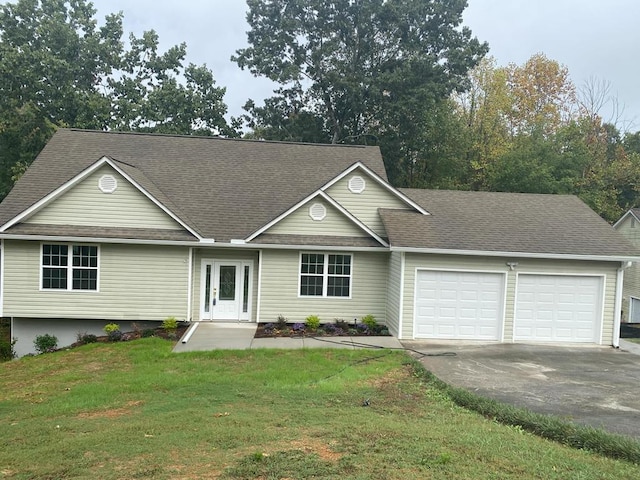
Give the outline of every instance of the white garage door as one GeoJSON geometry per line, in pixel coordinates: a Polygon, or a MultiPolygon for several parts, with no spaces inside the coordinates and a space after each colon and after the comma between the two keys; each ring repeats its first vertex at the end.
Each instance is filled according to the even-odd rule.
{"type": "Polygon", "coordinates": [[[567,342],[598,342],[600,330],[602,310],[602,277],[594,277],[558,275],[518,274],[514,328],[514,341],[567,342]]]}
{"type": "Polygon", "coordinates": [[[417,272],[414,334],[415,338],[454,339],[489,340],[500,340],[502,331],[504,302],[504,275],[497,273],[437,271],[424,271],[417,272]]]}

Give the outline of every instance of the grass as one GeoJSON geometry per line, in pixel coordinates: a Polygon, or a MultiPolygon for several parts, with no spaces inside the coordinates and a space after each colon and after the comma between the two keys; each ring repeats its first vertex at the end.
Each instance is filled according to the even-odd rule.
{"type": "Polygon", "coordinates": [[[171,343],[161,339],[149,338],[124,343],[87,345],[77,349],[0,364],[0,479],[145,479],[279,479],[283,478],[398,479],[450,478],[455,479],[628,479],[640,477],[640,466],[564,446],[535,436],[516,426],[504,426],[456,405],[448,394],[416,370],[412,360],[403,353],[385,351],[309,350],[171,353],[171,343]]]}

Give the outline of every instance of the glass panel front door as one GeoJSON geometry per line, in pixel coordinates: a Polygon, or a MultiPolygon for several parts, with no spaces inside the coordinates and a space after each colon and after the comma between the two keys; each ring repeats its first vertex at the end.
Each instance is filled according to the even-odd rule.
{"type": "Polygon", "coordinates": [[[250,320],[251,316],[250,307],[251,278],[252,262],[248,261],[240,261],[208,260],[204,259],[202,263],[201,292],[201,320],[216,320],[227,321],[250,320]]]}

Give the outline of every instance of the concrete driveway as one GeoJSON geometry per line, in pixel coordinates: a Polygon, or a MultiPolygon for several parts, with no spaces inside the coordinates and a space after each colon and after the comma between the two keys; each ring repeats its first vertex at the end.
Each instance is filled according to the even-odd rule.
{"type": "Polygon", "coordinates": [[[415,341],[403,342],[404,346],[425,353],[455,352],[457,356],[425,357],[421,360],[426,368],[448,384],[465,388],[480,395],[546,414],[553,414],[567,419],[640,439],[640,356],[624,351],[624,347],[617,350],[610,347],[579,346],[571,347],[507,344],[474,345],[438,344],[415,341]]]}

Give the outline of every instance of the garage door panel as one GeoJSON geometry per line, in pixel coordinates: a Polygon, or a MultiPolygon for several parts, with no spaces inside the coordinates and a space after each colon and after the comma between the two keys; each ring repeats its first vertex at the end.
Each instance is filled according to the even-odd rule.
{"type": "Polygon", "coordinates": [[[602,315],[602,278],[594,276],[522,274],[518,276],[514,327],[514,340],[554,342],[596,342],[602,315]]]}
{"type": "Polygon", "coordinates": [[[418,271],[416,282],[416,312],[414,332],[416,338],[467,339],[475,339],[498,340],[501,336],[503,317],[504,291],[504,275],[494,273],[470,272],[428,271],[418,271]],[[424,285],[435,286],[431,289],[425,289],[424,285]]]}

